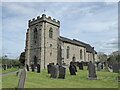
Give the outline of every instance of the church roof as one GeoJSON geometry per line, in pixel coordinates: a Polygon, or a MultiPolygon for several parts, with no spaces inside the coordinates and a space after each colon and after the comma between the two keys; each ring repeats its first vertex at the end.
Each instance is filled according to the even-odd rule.
{"type": "Polygon", "coordinates": [[[94,50],[94,47],[92,47],[88,44],[75,39],[72,40],[65,37],[60,36],[60,38],[58,38],[64,42],[72,44],[79,46],[85,47],[87,52],[89,52],[93,53],[95,51],[96,55],[98,53],[94,50]]]}
{"type": "Polygon", "coordinates": [[[75,41],[67,38],[65,37],[60,36],[60,38],[59,39],[64,42],[72,44],[79,46],[85,47],[86,46],[81,43],[75,41]]]}

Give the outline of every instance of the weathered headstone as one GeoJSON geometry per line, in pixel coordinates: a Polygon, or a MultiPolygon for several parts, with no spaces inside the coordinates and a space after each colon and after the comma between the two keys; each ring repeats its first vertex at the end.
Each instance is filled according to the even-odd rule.
{"type": "Polygon", "coordinates": [[[49,63],[47,66],[48,74],[50,74],[50,71],[53,64],[54,66],[54,63],[49,63]]]}
{"type": "Polygon", "coordinates": [[[29,67],[27,63],[26,66],[27,71],[29,71],[29,67]]]}
{"type": "Polygon", "coordinates": [[[65,79],[66,72],[66,68],[65,68],[61,66],[59,66],[59,77],[57,78],[65,79]]]}
{"type": "Polygon", "coordinates": [[[89,76],[88,77],[89,80],[97,80],[96,70],[95,69],[95,65],[91,62],[89,62],[88,67],[89,76]]]}
{"type": "Polygon", "coordinates": [[[59,74],[59,66],[57,65],[52,65],[50,72],[51,76],[49,77],[54,78],[58,78],[59,74]]]}
{"type": "Polygon", "coordinates": [[[80,70],[83,70],[83,63],[81,62],[80,61],[78,65],[80,70]]]}
{"type": "Polygon", "coordinates": [[[119,67],[118,63],[113,63],[112,68],[114,73],[119,73],[119,67]]]}
{"type": "Polygon", "coordinates": [[[76,63],[74,62],[70,62],[70,66],[71,65],[74,67],[75,71],[76,72],[77,72],[76,63]]]}
{"type": "Polygon", "coordinates": [[[35,66],[34,68],[34,64],[31,64],[32,73],[33,71],[34,73],[35,66]]]}
{"type": "Polygon", "coordinates": [[[70,65],[69,70],[70,71],[70,75],[76,75],[76,72],[74,67],[71,63],[70,65]]]}
{"type": "Polygon", "coordinates": [[[40,73],[40,66],[41,65],[37,64],[37,73],[40,73]]]}
{"type": "Polygon", "coordinates": [[[24,68],[21,73],[20,78],[18,84],[18,88],[24,88],[26,76],[26,70],[24,68]]]}

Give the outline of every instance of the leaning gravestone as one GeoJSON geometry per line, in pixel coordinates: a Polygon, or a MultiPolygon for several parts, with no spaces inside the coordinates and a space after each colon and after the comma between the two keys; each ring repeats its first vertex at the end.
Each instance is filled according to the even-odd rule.
{"type": "Polygon", "coordinates": [[[57,78],[65,79],[66,70],[67,69],[61,66],[59,66],[59,77],[57,78]]]}
{"type": "Polygon", "coordinates": [[[54,78],[58,78],[59,72],[59,66],[57,65],[52,65],[50,72],[51,76],[49,77],[54,78]]]}
{"type": "Polygon", "coordinates": [[[24,88],[26,76],[26,70],[24,68],[21,73],[20,78],[18,84],[18,88],[24,88]]]}
{"type": "Polygon", "coordinates": [[[31,65],[32,72],[34,72],[35,66],[34,68],[34,64],[31,65]]]}
{"type": "Polygon", "coordinates": [[[40,66],[41,65],[37,64],[37,73],[40,73],[40,66]]]}
{"type": "Polygon", "coordinates": [[[29,71],[29,67],[27,63],[26,66],[27,71],[29,71]]]}
{"type": "Polygon", "coordinates": [[[80,62],[79,65],[78,65],[80,70],[83,70],[83,64],[84,63],[80,62]]]}
{"type": "Polygon", "coordinates": [[[112,68],[114,73],[119,73],[119,67],[118,63],[113,63],[112,68]]]}
{"type": "Polygon", "coordinates": [[[76,75],[76,72],[74,66],[71,64],[69,68],[70,74],[71,75],[76,75]]]}
{"type": "Polygon", "coordinates": [[[97,80],[96,69],[95,71],[95,66],[91,61],[88,65],[89,76],[88,77],[89,80],[97,80]]]}

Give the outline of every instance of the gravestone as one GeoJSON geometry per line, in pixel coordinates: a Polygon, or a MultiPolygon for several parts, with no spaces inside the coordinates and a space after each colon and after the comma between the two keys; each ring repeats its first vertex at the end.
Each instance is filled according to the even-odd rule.
{"type": "Polygon", "coordinates": [[[27,71],[29,71],[29,67],[27,63],[26,66],[27,71]]]}
{"type": "Polygon", "coordinates": [[[23,69],[20,76],[18,84],[18,88],[24,88],[26,77],[26,71],[27,70],[23,69]]]}
{"type": "Polygon", "coordinates": [[[40,66],[41,65],[37,64],[37,73],[40,73],[40,66]]]}
{"type": "Polygon", "coordinates": [[[52,65],[50,72],[51,76],[49,77],[54,78],[58,78],[59,72],[59,66],[57,65],[52,65]]]}
{"type": "Polygon", "coordinates": [[[103,69],[103,62],[101,65],[101,69],[103,69]]]}
{"type": "Polygon", "coordinates": [[[70,62],[70,66],[71,65],[74,67],[75,71],[76,72],[77,72],[76,63],[74,62],[70,62]]]}
{"type": "Polygon", "coordinates": [[[89,62],[88,67],[89,76],[88,77],[89,80],[97,80],[96,70],[95,69],[95,65],[91,62],[89,62]]]}
{"type": "Polygon", "coordinates": [[[32,73],[33,71],[34,73],[35,66],[34,68],[34,64],[31,64],[32,73]]]}
{"type": "Polygon", "coordinates": [[[51,65],[47,65],[48,74],[50,74],[50,71],[51,65]]]}
{"type": "Polygon", "coordinates": [[[80,70],[83,70],[83,63],[81,62],[80,61],[78,65],[80,70]]]}
{"type": "Polygon", "coordinates": [[[76,72],[74,67],[71,63],[70,65],[69,70],[70,71],[70,75],[76,75],[76,72]]]}
{"type": "Polygon", "coordinates": [[[7,69],[7,65],[3,65],[3,69],[6,70],[7,69]]]}
{"type": "Polygon", "coordinates": [[[66,68],[62,67],[63,66],[59,66],[59,77],[57,78],[64,79],[65,79],[66,72],[66,68]]]}
{"type": "Polygon", "coordinates": [[[54,66],[54,63],[49,63],[47,66],[48,74],[50,74],[50,71],[53,64],[54,66]]]}
{"type": "Polygon", "coordinates": [[[98,63],[97,67],[97,71],[100,71],[101,69],[101,65],[103,64],[99,63],[98,63]]]}
{"type": "Polygon", "coordinates": [[[114,73],[119,73],[119,67],[118,63],[113,63],[112,68],[114,73]]]}

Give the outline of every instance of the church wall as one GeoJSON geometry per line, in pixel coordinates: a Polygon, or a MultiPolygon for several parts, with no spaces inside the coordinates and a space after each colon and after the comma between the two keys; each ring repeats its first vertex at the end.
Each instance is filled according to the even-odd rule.
{"type": "Polygon", "coordinates": [[[78,62],[84,61],[85,57],[85,52],[84,54],[85,48],[84,47],[78,46],[72,44],[66,43],[64,43],[64,53],[63,51],[64,55],[63,53],[64,57],[64,62],[68,64],[72,61],[73,56],[75,56],[76,60],[74,61],[80,61],[78,62]],[[69,46],[70,50],[69,54],[69,58],[67,58],[67,46],[69,46]],[[82,50],[82,59],[80,59],[80,50],[82,50]]]}

